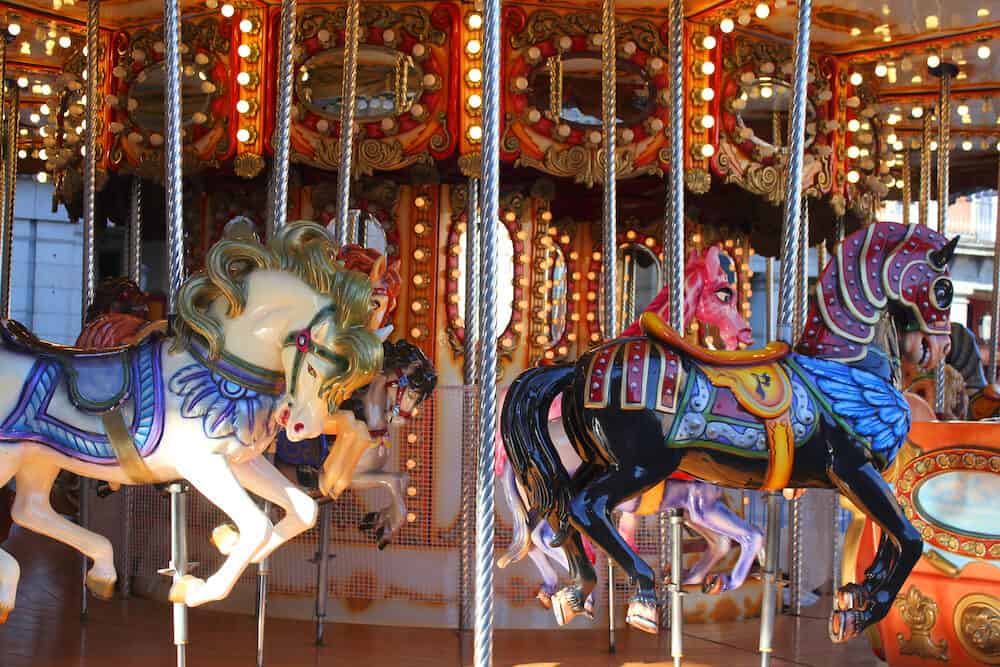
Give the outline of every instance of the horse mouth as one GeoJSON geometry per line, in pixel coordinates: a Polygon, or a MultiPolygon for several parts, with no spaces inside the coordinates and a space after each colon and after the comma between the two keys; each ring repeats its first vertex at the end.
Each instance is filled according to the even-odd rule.
{"type": "Polygon", "coordinates": [[[921,355],[917,365],[923,368],[927,368],[929,364],[931,355],[931,348],[926,338],[921,338],[921,355]]]}

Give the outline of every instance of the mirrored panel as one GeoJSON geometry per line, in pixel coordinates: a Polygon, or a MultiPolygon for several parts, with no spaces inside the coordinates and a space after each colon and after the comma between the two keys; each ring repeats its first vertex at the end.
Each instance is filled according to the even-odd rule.
{"type": "Polygon", "coordinates": [[[558,245],[553,243],[545,247],[545,280],[546,302],[548,309],[548,322],[545,334],[550,342],[555,342],[561,340],[566,330],[568,289],[567,265],[562,250],[558,245]]]}
{"type": "MultiPolygon", "coordinates": [[[[162,61],[150,65],[137,74],[128,91],[128,106],[130,118],[134,124],[146,132],[162,134],[165,130],[164,115],[165,66],[162,61]]],[[[210,60],[204,65],[191,62],[184,63],[182,79],[182,127],[187,127],[194,123],[197,114],[199,122],[205,123],[209,115],[212,101],[217,92],[217,86],[211,80],[209,75],[213,66],[210,60]]]]}
{"type": "Polygon", "coordinates": [[[629,244],[619,250],[617,264],[620,312],[619,319],[620,327],[624,328],[631,324],[646,308],[660,291],[660,263],[653,251],[643,245],[629,244]]]}
{"type": "Polygon", "coordinates": [[[1000,526],[997,521],[995,502],[1000,496],[1000,475],[979,471],[951,471],[934,476],[921,483],[914,493],[915,500],[922,515],[938,524],[945,529],[969,536],[995,540],[1000,538],[1000,526]]]}
{"type": "MultiPolygon", "coordinates": [[[[507,328],[510,323],[513,311],[514,289],[514,245],[508,229],[499,219],[497,223],[497,257],[496,261],[497,271],[496,282],[497,298],[496,331],[493,339],[498,339],[507,328]]],[[[466,244],[467,233],[463,230],[459,237],[460,253],[458,288],[458,314],[464,318],[466,293],[465,262],[467,249],[466,244]]]]}
{"type": "MultiPolygon", "coordinates": [[[[736,116],[739,128],[752,130],[752,134],[746,133],[754,144],[775,151],[783,146],[787,145],[788,120],[792,102],[792,88],[788,82],[774,77],[762,76],[756,77],[748,73],[741,80],[739,96],[731,103],[736,116]]],[[[810,146],[815,138],[815,109],[811,101],[807,101],[807,128],[805,146],[810,146]]]]}
{"type": "MultiPolygon", "coordinates": [[[[423,92],[422,72],[409,55],[396,50],[378,46],[360,45],[358,56],[356,116],[357,122],[366,122],[398,115],[407,111],[423,92]]],[[[296,78],[296,92],[299,101],[311,111],[331,121],[340,121],[342,98],[344,49],[329,49],[316,54],[300,66],[296,78]]]]}
{"type": "MultiPolygon", "coordinates": [[[[563,56],[560,66],[554,59],[534,67],[529,76],[529,102],[538,109],[550,109],[553,105],[553,93],[557,101],[561,94],[560,116],[563,121],[573,124],[590,127],[600,127],[602,123],[602,90],[600,58],[587,54],[563,56]],[[561,86],[558,75],[553,77],[554,70],[562,67],[561,86]],[[556,88],[553,92],[553,82],[556,88]]],[[[618,60],[616,95],[617,103],[617,124],[631,127],[642,123],[655,109],[655,93],[652,83],[643,69],[632,62],[618,60]]]]}
{"type": "Polygon", "coordinates": [[[370,213],[362,212],[360,224],[362,237],[360,237],[363,245],[368,248],[376,250],[385,256],[387,248],[387,239],[384,228],[381,222],[378,218],[370,213]]]}

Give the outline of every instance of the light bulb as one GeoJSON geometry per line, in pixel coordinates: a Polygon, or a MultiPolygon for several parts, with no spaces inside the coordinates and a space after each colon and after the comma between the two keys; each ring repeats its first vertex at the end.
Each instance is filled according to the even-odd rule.
{"type": "Polygon", "coordinates": [[[713,156],[715,151],[714,146],[710,144],[702,144],[700,151],[701,155],[705,158],[709,158],[713,156]]]}
{"type": "Polygon", "coordinates": [[[63,35],[59,37],[58,42],[59,46],[63,48],[69,48],[72,43],[71,37],[68,35],[63,35]]]}
{"type": "Polygon", "coordinates": [[[853,72],[850,76],[849,82],[854,86],[859,86],[863,81],[863,77],[860,72],[853,72]]]}
{"type": "Polygon", "coordinates": [[[50,112],[50,108],[48,104],[44,103],[40,106],[40,110],[41,114],[47,116],[50,112]]]}
{"type": "Polygon", "coordinates": [[[226,18],[230,18],[234,15],[235,11],[234,6],[228,3],[222,5],[220,10],[222,15],[226,18]]]}
{"type": "Polygon", "coordinates": [[[978,47],[977,52],[977,56],[981,59],[985,60],[985,59],[989,58],[991,51],[989,46],[983,44],[978,47]]]}
{"type": "Polygon", "coordinates": [[[482,133],[483,135],[482,127],[478,125],[474,125],[469,128],[468,132],[469,138],[473,141],[478,141],[482,139],[482,133]]]}
{"type": "Polygon", "coordinates": [[[712,61],[707,61],[701,64],[701,71],[704,75],[709,76],[715,73],[715,65],[712,61]]]}
{"type": "Polygon", "coordinates": [[[961,145],[963,150],[967,151],[971,151],[973,147],[973,143],[969,140],[964,140],[961,145]]]}
{"type": "Polygon", "coordinates": [[[251,47],[246,44],[241,44],[238,48],[238,55],[242,58],[248,58],[251,54],[251,47]]]}
{"type": "Polygon", "coordinates": [[[969,115],[969,106],[964,103],[957,105],[956,111],[959,116],[965,116],[969,115]]]}
{"type": "Polygon", "coordinates": [[[247,129],[243,128],[238,130],[236,135],[238,140],[242,143],[247,143],[250,139],[250,133],[247,129]]]}
{"type": "Polygon", "coordinates": [[[847,180],[851,183],[857,183],[860,179],[860,173],[854,170],[850,170],[847,174],[847,180]]]}
{"type": "Polygon", "coordinates": [[[911,111],[912,118],[920,118],[923,116],[924,112],[923,108],[919,106],[915,106],[911,111]]]}
{"type": "Polygon", "coordinates": [[[728,18],[725,18],[719,23],[720,29],[723,33],[731,33],[735,29],[735,25],[732,19],[728,18]]]}
{"type": "Polygon", "coordinates": [[[29,84],[29,82],[27,78],[22,76],[17,79],[17,85],[21,88],[27,88],[29,84]]]}
{"type": "Polygon", "coordinates": [[[886,76],[888,72],[888,67],[882,63],[878,63],[875,68],[874,72],[877,77],[881,78],[886,76]]]}
{"type": "Polygon", "coordinates": [[[707,35],[702,41],[702,46],[707,50],[711,50],[717,45],[717,41],[715,37],[711,35],[707,35]]]}
{"type": "Polygon", "coordinates": [[[939,66],[941,61],[940,62],[940,57],[936,54],[933,53],[928,56],[927,61],[927,66],[930,68],[935,68],[939,66]]]}
{"type": "Polygon", "coordinates": [[[702,100],[708,102],[713,100],[715,96],[715,92],[711,87],[707,87],[701,90],[700,96],[702,100]]]}
{"type": "Polygon", "coordinates": [[[478,68],[473,68],[469,70],[467,77],[468,77],[469,82],[479,84],[482,80],[482,71],[478,68]]]}
{"type": "Polygon", "coordinates": [[[470,14],[467,18],[467,23],[468,27],[472,30],[477,30],[481,29],[483,20],[482,15],[474,12],[470,14]]]}
{"type": "Polygon", "coordinates": [[[854,159],[858,158],[860,154],[860,151],[858,147],[853,145],[847,148],[847,154],[849,158],[854,159]]]}
{"type": "Polygon", "coordinates": [[[479,109],[482,105],[482,97],[478,94],[473,93],[469,96],[468,100],[468,104],[470,108],[475,109],[479,109]]]}
{"type": "Polygon", "coordinates": [[[701,121],[701,126],[707,129],[714,127],[715,123],[715,119],[714,116],[709,114],[702,116],[701,121]]]}
{"type": "Polygon", "coordinates": [[[14,22],[9,24],[7,29],[10,35],[15,36],[15,37],[19,35],[21,31],[21,27],[18,23],[14,22]]]}
{"type": "Polygon", "coordinates": [[[482,48],[481,42],[476,39],[470,39],[466,45],[466,50],[469,55],[475,55],[479,54],[482,48]]]}
{"type": "Polygon", "coordinates": [[[851,132],[857,132],[860,128],[860,122],[856,119],[850,119],[847,124],[847,129],[851,132]]]}
{"type": "Polygon", "coordinates": [[[248,112],[250,108],[250,103],[246,100],[239,100],[236,104],[236,108],[239,113],[244,114],[248,112]]]}
{"type": "Polygon", "coordinates": [[[250,74],[244,71],[240,71],[237,76],[237,80],[238,84],[244,86],[248,85],[250,81],[250,74]]]}
{"type": "Polygon", "coordinates": [[[769,16],[770,12],[770,7],[765,3],[759,3],[755,8],[755,12],[756,16],[760,19],[765,19],[769,16]]]}
{"type": "Polygon", "coordinates": [[[40,121],[40,117],[38,113],[37,113],[32,112],[29,116],[29,120],[32,124],[36,124],[40,121]]]}

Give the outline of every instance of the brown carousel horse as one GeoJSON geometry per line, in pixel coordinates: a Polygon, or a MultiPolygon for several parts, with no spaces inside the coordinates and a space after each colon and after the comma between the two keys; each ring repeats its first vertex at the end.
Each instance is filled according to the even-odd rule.
{"type": "Polygon", "coordinates": [[[929,368],[948,353],[952,288],[947,269],[957,244],[923,226],[876,223],[846,238],[820,276],[802,335],[794,351],[782,343],[743,352],[711,352],[689,345],[655,315],[643,315],[645,336],[617,340],[595,347],[574,364],[530,369],[512,384],[500,418],[507,453],[532,512],[547,519],[555,530],[554,544],[565,548],[575,582],[553,596],[553,610],[564,621],[584,612],[584,601],[596,584],[595,571],[583,547],[582,534],[606,552],[639,585],[630,603],[626,622],[645,632],[659,632],[659,612],[654,571],[616,531],[609,512],[618,504],[649,489],[679,470],[702,480],[736,488],[837,488],[882,527],[884,537],[863,582],[839,589],[829,628],[834,641],[846,641],[885,616],[922,551],[922,542],[881,475],[906,439],[911,411],[897,387],[900,355],[929,368]],[[549,406],[561,396],[563,423],[582,464],[571,476],[562,465],[548,431],[549,406]],[[901,342],[897,338],[897,326],[906,332],[901,342]]]}

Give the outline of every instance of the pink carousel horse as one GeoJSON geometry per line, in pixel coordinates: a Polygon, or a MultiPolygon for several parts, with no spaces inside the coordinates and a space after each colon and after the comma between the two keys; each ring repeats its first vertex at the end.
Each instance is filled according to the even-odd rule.
{"type": "MultiPolygon", "coordinates": [[[[635,548],[636,516],[654,514],[672,508],[685,509],[685,524],[706,539],[707,547],[702,557],[685,575],[683,584],[703,584],[706,592],[719,593],[742,586],[762,545],[764,536],[726,506],[721,488],[678,474],[667,483],[662,483],[650,491],[617,507],[622,513],[619,525],[621,536],[635,548]],[[732,539],[740,544],[741,554],[730,574],[708,574],[730,550],[732,539]]],[[[747,321],[739,314],[735,292],[736,274],[733,260],[715,245],[700,254],[695,250],[690,253],[685,266],[685,326],[695,320],[717,327],[724,345],[730,349],[752,342],[752,331],[747,321]]],[[[507,462],[505,448],[498,445],[496,471],[502,482],[509,505],[515,515],[513,545],[519,545],[500,558],[499,566],[503,567],[528,555],[544,579],[536,597],[544,607],[551,608],[551,598],[559,582],[553,562],[568,571],[568,563],[563,549],[550,546],[554,534],[547,522],[534,520],[518,511],[523,505],[514,475],[507,462]]],[[[549,413],[549,429],[564,465],[572,471],[579,462],[562,427],[560,402],[554,402],[549,413]]],[[[668,290],[664,288],[645,310],[667,319],[668,290]]],[[[622,333],[626,336],[640,334],[639,319],[622,333]]],[[[586,605],[588,613],[592,610],[593,600],[588,598],[586,605]]]]}

